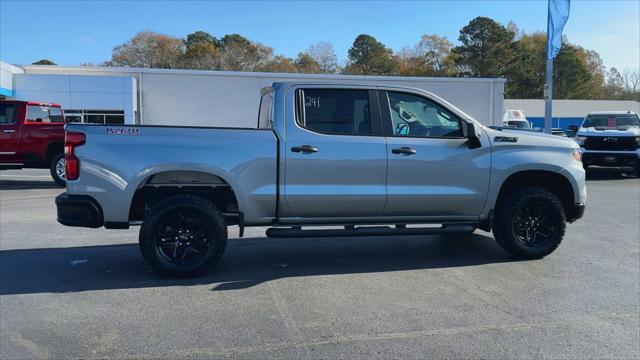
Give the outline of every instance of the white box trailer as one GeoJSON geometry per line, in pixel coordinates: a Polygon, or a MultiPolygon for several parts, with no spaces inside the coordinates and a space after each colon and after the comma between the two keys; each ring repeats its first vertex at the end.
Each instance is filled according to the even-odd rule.
{"type": "MultiPolygon", "coordinates": [[[[307,74],[229,72],[213,71],[104,67],[71,67],[27,65],[20,67],[25,71],[21,78],[54,75],[82,76],[88,78],[83,81],[85,91],[101,92],[99,78],[107,76],[132,77],[134,81],[124,83],[137,85],[137,100],[127,102],[132,104],[132,116],[125,116],[126,122],[147,125],[221,126],[228,127],[252,127],[256,125],[261,89],[278,81],[336,82],[340,83],[361,82],[385,85],[398,85],[423,89],[434,93],[450,102],[480,121],[489,125],[499,125],[502,117],[505,79],[497,78],[444,78],[307,74]],[[96,87],[91,88],[92,77],[96,87]]],[[[70,90],[77,100],[81,98],[77,91],[70,90]]],[[[31,81],[42,85],[46,87],[46,81],[31,81]]],[[[82,108],[82,104],[74,103],[74,108],[82,108]]],[[[124,89],[123,96],[127,96],[130,90],[124,89]]]]}

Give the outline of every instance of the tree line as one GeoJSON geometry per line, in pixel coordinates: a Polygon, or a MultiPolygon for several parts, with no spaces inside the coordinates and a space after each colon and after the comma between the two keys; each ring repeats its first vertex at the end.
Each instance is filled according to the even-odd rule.
{"type": "MultiPolygon", "coordinates": [[[[357,36],[347,54],[347,64],[340,65],[332,43],[325,41],[317,43],[292,58],[274,53],[274,49],[236,34],[229,34],[218,38],[204,31],[197,31],[181,38],[148,31],[138,33],[128,41],[115,47],[111,59],[101,65],[110,66],[264,72],[415,76],[438,77],[506,77],[505,98],[543,98],[546,46],[546,34],[542,32],[524,33],[512,22],[504,25],[486,17],[476,17],[461,29],[457,47],[445,37],[432,34],[424,34],[415,45],[403,48],[396,52],[370,35],[364,34],[357,36]]],[[[561,51],[554,60],[554,74],[553,93],[555,99],[626,99],[640,101],[640,74],[638,69],[619,70],[615,68],[606,69],[598,53],[569,42],[565,36],[561,51]]]]}

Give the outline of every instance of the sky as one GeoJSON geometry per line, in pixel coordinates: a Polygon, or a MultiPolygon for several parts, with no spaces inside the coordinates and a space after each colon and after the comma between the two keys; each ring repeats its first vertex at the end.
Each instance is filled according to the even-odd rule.
{"type": "MultiPolygon", "coordinates": [[[[217,37],[232,33],[238,33],[252,40],[273,47],[276,53],[293,57],[313,44],[322,41],[332,41],[340,62],[346,61],[347,51],[357,35],[364,33],[372,35],[395,51],[418,42],[421,34],[433,34],[445,36],[456,44],[460,29],[476,16],[486,16],[504,24],[514,21],[523,32],[545,31],[546,27],[547,0],[437,1],[239,1],[231,2],[209,1],[52,1],[0,0],[0,60],[15,64],[29,64],[45,57],[61,65],[97,64],[110,59],[113,47],[126,41],[139,31],[149,30],[180,37],[201,29],[217,37]]],[[[572,0],[571,13],[564,33],[571,42],[600,53],[605,66],[621,69],[637,69],[640,65],[640,0],[572,0]]]]}

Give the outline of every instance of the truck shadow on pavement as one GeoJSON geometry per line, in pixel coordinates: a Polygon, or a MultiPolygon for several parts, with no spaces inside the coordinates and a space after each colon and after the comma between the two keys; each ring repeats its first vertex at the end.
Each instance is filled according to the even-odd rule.
{"type": "Polygon", "coordinates": [[[498,247],[493,238],[477,233],[463,236],[428,236],[349,238],[280,239],[258,238],[230,240],[225,254],[219,263],[207,273],[195,278],[164,278],[150,271],[142,259],[137,244],[110,245],[64,248],[49,248],[0,251],[0,295],[77,292],[99,290],[178,286],[212,285],[211,291],[241,290],[275,279],[324,275],[353,274],[471,266],[514,261],[498,247]]]}
{"type": "Polygon", "coordinates": [[[634,175],[632,169],[624,168],[626,169],[618,168],[591,167],[586,171],[586,180],[589,181],[617,180],[633,179],[637,179],[638,177],[634,175]]]}
{"type": "Polygon", "coordinates": [[[21,180],[10,180],[2,179],[2,176],[0,174],[0,190],[19,190],[42,189],[58,189],[62,192],[64,188],[58,185],[53,181],[43,181],[21,180]]]}

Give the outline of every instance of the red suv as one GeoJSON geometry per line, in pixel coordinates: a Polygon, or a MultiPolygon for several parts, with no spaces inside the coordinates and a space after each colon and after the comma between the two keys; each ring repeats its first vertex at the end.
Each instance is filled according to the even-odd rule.
{"type": "Polygon", "coordinates": [[[0,100],[0,169],[41,168],[49,168],[53,179],[61,186],[65,186],[64,131],[65,118],[60,105],[25,101],[0,100]]]}

